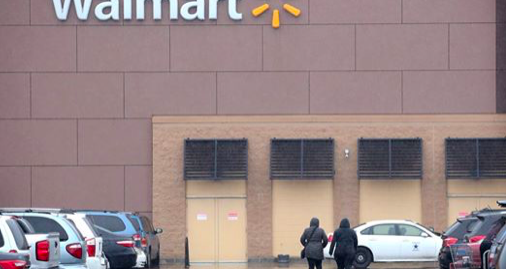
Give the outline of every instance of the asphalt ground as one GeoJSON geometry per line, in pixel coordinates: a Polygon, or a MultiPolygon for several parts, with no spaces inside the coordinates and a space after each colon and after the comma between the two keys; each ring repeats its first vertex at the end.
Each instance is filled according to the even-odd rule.
{"type": "MultiPolygon", "coordinates": [[[[214,264],[198,263],[191,263],[189,268],[192,269],[253,269],[262,268],[267,269],[290,268],[302,269],[303,268],[308,268],[306,261],[292,261],[288,263],[260,262],[238,263],[218,263],[214,264]]],[[[437,262],[392,262],[390,263],[373,263],[368,267],[371,269],[433,269],[438,268],[437,262]]],[[[185,265],[178,263],[169,263],[160,265],[159,269],[184,269],[185,265]]],[[[323,269],[337,269],[336,263],[332,260],[326,260],[323,264],[323,269]]]]}

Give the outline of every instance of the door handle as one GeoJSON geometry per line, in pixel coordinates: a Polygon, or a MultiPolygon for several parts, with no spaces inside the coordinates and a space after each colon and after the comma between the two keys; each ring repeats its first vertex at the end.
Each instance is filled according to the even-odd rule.
{"type": "Polygon", "coordinates": [[[377,241],[377,239],[369,239],[369,241],[377,241]]]}
{"type": "Polygon", "coordinates": [[[403,242],[411,242],[408,240],[403,240],[403,242]]]}

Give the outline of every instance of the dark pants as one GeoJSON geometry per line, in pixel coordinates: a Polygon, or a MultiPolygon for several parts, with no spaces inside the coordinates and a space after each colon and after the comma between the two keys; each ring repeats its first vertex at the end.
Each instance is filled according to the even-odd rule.
{"type": "Polygon", "coordinates": [[[316,267],[318,269],[322,269],[322,260],[313,259],[309,258],[307,258],[308,263],[309,267],[309,269],[314,269],[316,267]]]}
{"type": "Polygon", "coordinates": [[[351,269],[353,264],[354,258],[355,255],[348,254],[341,255],[337,255],[336,253],[335,259],[338,269],[351,269]]]}

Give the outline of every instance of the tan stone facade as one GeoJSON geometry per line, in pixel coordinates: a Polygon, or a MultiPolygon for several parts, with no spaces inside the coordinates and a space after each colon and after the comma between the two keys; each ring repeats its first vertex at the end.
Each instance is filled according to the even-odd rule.
{"type": "MultiPolygon", "coordinates": [[[[448,206],[447,181],[445,177],[445,168],[444,139],[448,137],[503,137],[506,133],[506,115],[439,115],[437,116],[276,116],[226,117],[154,117],[153,122],[153,154],[154,158],[153,205],[155,225],[167,229],[162,236],[163,258],[182,258],[184,254],[184,239],[186,234],[185,195],[185,182],[183,178],[183,142],[185,138],[247,138],[249,145],[249,173],[247,183],[247,254],[249,259],[270,258],[277,254],[272,251],[273,225],[273,183],[269,177],[270,138],[334,138],[336,142],[335,153],[335,164],[337,172],[333,181],[333,212],[334,226],[338,224],[342,217],[348,217],[354,225],[362,221],[360,208],[364,212],[382,211],[372,218],[400,218],[413,216],[410,211],[416,212],[413,218],[440,231],[446,228],[449,221],[448,206]],[[385,205],[375,201],[384,200],[385,191],[364,191],[364,187],[371,183],[357,178],[357,139],[362,138],[411,138],[418,137],[423,140],[423,179],[412,181],[404,187],[400,186],[403,182],[385,180],[374,184],[392,184],[393,196],[397,195],[394,191],[412,191],[407,197],[397,194],[401,201],[388,197],[399,204],[385,205]],[[343,151],[345,148],[351,151],[350,157],[345,159],[343,151]],[[409,184],[420,184],[416,189],[409,184]]],[[[367,215],[362,219],[369,220],[367,215]]],[[[299,244],[295,239],[293,244],[299,244]]]]}

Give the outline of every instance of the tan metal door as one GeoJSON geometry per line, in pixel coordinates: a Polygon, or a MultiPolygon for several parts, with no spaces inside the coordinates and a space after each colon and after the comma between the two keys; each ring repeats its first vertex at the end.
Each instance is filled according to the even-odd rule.
{"type": "Polygon", "coordinates": [[[190,262],[247,262],[246,247],[246,200],[238,198],[211,198],[201,199],[198,198],[194,199],[187,199],[187,219],[190,257],[190,262]]]}
{"type": "Polygon", "coordinates": [[[246,251],[246,199],[218,199],[217,202],[219,218],[218,219],[218,262],[247,262],[246,251]]]}
{"type": "Polygon", "coordinates": [[[190,255],[190,260],[193,262],[215,262],[216,252],[217,254],[216,241],[216,236],[215,236],[217,227],[215,199],[187,199],[187,215],[188,235],[190,255]]]}

